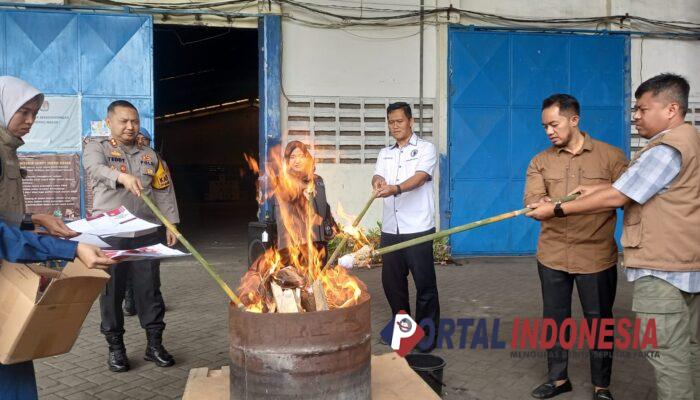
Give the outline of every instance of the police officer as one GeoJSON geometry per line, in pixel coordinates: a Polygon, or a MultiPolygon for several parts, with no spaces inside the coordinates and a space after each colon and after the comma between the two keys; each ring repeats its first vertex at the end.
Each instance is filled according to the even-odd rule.
{"type": "MultiPolygon", "coordinates": [[[[142,193],[151,197],[171,223],[179,223],[179,216],[174,191],[167,168],[152,148],[139,145],[137,141],[140,125],[138,110],[129,101],[119,100],[109,104],[106,122],[112,136],[87,143],[83,153],[83,165],[92,178],[91,184],[94,192],[93,212],[101,212],[124,206],[137,217],[159,224],[157,219],[143,201],[137,197],[142,193]]],[[[124,372],[130,369],[123,340],[124,328],[124,317],[121,305],[124,297],[127,273],[132,275],[136,310],[142,327],[147,332],[147,346],[144,359],[162,367],[174,366],[175,361],[162,345],[162,334],[165,327],[163,320],[165,308],[160,288],[159,260],[146,261],[124,262],[110,268],[111,278],[100,298],[101,318],[101,331],[105,336],[109,346],[108,366],[112,372],[124,372]]],[[[161,235],[154,229],[135,233],[133,237],[117,237],[106,240],[113,248],[129,249],[161,243],[161,235]]],[[[167,245],[172,246],[177,242],[176,236],[167,230],[166,237],[167,245]]]]}
{"type": "MultiPolygon", "coordinates": [[[[436,150],[433,144],[420,138],[413,133],[413,120],[410,105],[404,102],[396,102],[387,107],[387,119],[391,135],[396,139],[396,144],[382,149],[379,154],[372,181],[372,185],[379,197],[383,198],[383,214],[381,234],[381,248],[435,232],[432,176],[437,160],[436,150]]],[[[424,320],[432,321],[433,333],[438,326],[440,310],[433,255],[433,245],[431,241],[384,255],[382,259],[382,284],[393,315],[402,310],[410,313],[407,275],[411,272],[416,288],[416,309],[415,320],[424,326],[429,327],[424,320]]],[[[427,336],[418,348],[423,351],[431,351],[435,346],[435,334],[427,336]]]]}

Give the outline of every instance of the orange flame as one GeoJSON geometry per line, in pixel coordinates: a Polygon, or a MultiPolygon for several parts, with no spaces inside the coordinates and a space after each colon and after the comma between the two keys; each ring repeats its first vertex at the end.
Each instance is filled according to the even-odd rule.
{"type": "MultiPolygon", "coordinates": [[[[247,310],[253,312],[274,312],[276,307],[269,288],[271,279],[276,272],[287,266],[291,266],[304,281],[304,287],[310,287],[317,279],[321,282],[330,309],[350,306],[356,304],[363,290],[366,290],[363,283],[340,267],[323,269],[326,256],[326,249],[315,244],[320,241],[322,218],[316,213],[313,202],[316,189],[316,181],[313,158],[294,164],[284,159],[278,146],[270,154],[265,165],[265,174],[259,180],[258,200],[261,204],[270,199],[275,201],[276,216],[282,223],[283,229],[278,234],[283,249],[272,248],[267,250],[251,267],[241,280],[238,292],[247,310]]],[[[246,161],[254,173],[259,174],[258,164],[252,156],[244,154],[246,161]]],[[[356,242],[369,243],[361,231],[355,230],[356,242]]],[[[346,215],[340,206],[337,213],[342,216],[346,215]]],[[[351,228],[351,222],[346,225],[351,228]]]]}
{"type": "Polygon", "coordinates": [[[243,152],[243,156],[247,163],[250,169],[255,175],[259,175],[259,165],[257,161],[253,156],[243,152]]]}

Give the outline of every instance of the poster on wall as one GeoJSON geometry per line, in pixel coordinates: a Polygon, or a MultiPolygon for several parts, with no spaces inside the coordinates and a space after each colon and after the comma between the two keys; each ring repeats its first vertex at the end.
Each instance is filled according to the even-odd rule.
{"type": "Polygon", "coordinates": [[[20,167],[28,172],[23,182],[23,191],[28,212],[50,214],[68,220],[80,219],[80,156],[76,154],[29,154],[20,156],[20,167]]]}
{"type": "Polygon", "coordinates": [[[78,96],[46,96],[32,129],[23,139],[26,143],[18,150],[22,152],[52,152],[81,151],[81,102],[78,96]]]}

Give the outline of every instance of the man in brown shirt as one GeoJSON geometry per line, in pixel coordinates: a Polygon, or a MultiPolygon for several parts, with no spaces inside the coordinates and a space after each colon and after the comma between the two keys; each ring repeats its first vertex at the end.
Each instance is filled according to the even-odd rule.
{"type": "MultiPolygon", "coordinates": [[[[617,279],[616,267],[618,252],[614,237],[616,214],[614,210],[588,215],[557,218],[542,223],[537,252],[538,270],[541,282],[544,308],[542,317],[554,319],[559,327],[566,318],[571,318],[571,298],[575,281],[585,317],[589,323],[596,318],[612,318],[612,307],[614,303],[617,279]]],[[[566,195],[581,185],[609,185],[623,173],[628,162],[620,150],[603,142],[595,140],[579,129],[580,105],[574,97],[564,94],[555,94],[544,100],[542,107],[542,124],[553,146],[534,157],[528,167],[525,192],[525,204],[547,202],[566,195]]],[[[573,389],[567,375],[568,353],[557,341],[553,348],[548,350],[548,381],[533,390],[532,396],[536,398],[550,398],[573,389]]],[[[591,375],[595,399],[612,399],[609,389],[613,352],[590,349],[591,375]]]]}
{"type": "MultiPolygon", "coordinates": [[[[690,86],[686,79],[676,74],[664,73],[646,80],[636,89],[633,121],[640,135],[649,143],[636,154],[626,172],[611,186],[595,188],[581,187],[582,197],[566,204],[561,210],[568,215],[584,214],[625,206],[621,243],[624,249],[625,273],[628,281],[634,281],[632,308],[643,326],[654,323],[656,336],[654,349],[659,357],[646,357],[655,370],[658,400],[700,400],[700,247],[698,243],[700,231],[700,136],[696,128],[685,122],[690,86]]],[[[538,203],[527,216],[543,221],[554,217],[552,204],[538,203]]]]}

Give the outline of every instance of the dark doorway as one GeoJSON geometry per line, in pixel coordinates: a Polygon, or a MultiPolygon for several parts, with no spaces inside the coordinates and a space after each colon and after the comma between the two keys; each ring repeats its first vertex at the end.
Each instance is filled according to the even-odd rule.
{"type": "Polygon", "coordinates": [[[258,155],[258,67],[257,30],[169,25],[156,25],[154,29],[155,129],[155,147],[161,152],[171,168],[181,216],[183,233],[193,235],[200,239],[225,242],[232,238],[227,232],[244,232],[248,221],[256,219],[255,178],[248,169],[243,154],[258,155]]]}

